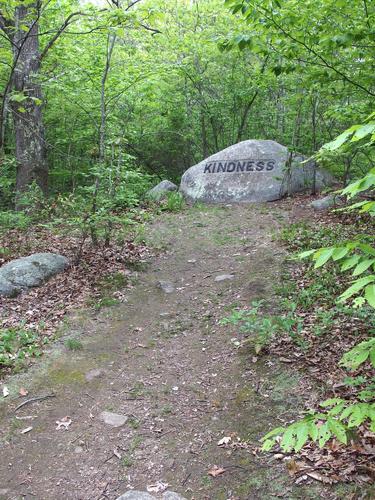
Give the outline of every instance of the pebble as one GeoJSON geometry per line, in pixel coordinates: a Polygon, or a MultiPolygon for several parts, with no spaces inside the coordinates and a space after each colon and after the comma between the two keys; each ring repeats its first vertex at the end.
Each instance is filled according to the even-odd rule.
{"type": "Polygon", "coordinates": [[[158,285],[162,290],[164,293],[169,294],[174,292],[175,291],[175,287],[174,286],[171,282],[167,281],[164,281],[160,280],[159,282],[158,280],[158,285]]]}
{"type": "Polygon", "coordinates": [[[216,276],[214,280],[215,282],[219,282],[227,280],[231,280],[235,277],[234,276],[233,274],[223,274],[225,275],[220,275],[216,276]]]}

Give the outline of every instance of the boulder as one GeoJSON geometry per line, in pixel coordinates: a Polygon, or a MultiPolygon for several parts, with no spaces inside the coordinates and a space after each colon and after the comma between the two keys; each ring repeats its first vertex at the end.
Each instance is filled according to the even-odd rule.
{"type": "Polygon", "coordinates": [[[316,210],[327,210],[333,206],[335,205],[336,201],[335,199],[336,197],[332,195],[328,195],[328,196],[312,201],[309,205],[310,206],[316,210]]]}
{"type": "Polygon", "coordinates": [[[13,286],[11,283],[0,275],[0,296],[10,297],[11,298],[17,296],[21,291],[22,290],[18,287],[13,286]]]}
{"type": "Polygon", "coordinates": [[[333,179],[329,174],[317,168],[313,161],[302,165],[303,157],[299,156],[291,157],[287,148],[271,140],[247,140],[231,146],[209,157],[186,171],[181,178],[180,191],[188,200],[210,203],[245,202],[261,202],[278,200],[287,194],[306,190],[312,185],[313,175],[316,168],[316,186],[318,190],[332,183],[333,179]]]}
{"type": "Polygon", "coordinates": [[[150,190],[148,191],[147,196],[147,197],[159,200],[166,196],[168,192],[178,191],[178,187],[173,183],[168,180],[163,180],[158,184],[150,190]]]}
{"type": "Polygon", "coordinates": [[[7,296],[14,296],[18,294],[23,290],[33,287],[37,287],[41,285],[52,276],[64,270],[68,267],[69,263],[68,259],[64,256],[52,253],[37,253],[29,256],[16,259],[4,265],[0,269],[0,295],[7,296]]]}

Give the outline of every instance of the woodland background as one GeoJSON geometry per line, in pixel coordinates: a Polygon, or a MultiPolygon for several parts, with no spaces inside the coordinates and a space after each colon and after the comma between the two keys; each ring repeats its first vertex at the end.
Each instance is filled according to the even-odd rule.
{"type": "MultiPolygon", "coordinates": [[[[0,146],[1,158],[0,203],[2,211],[13,208],[19,196],[34,183],[51,196],[75,192],[78,198],[87,187],[103,189],[113,193],[115,183],[119,204],[124,207],[134,204],[149,185],[164,177],[177,181],[185,170],[208,155],[246,138],[273,139],[304,155],[310,155],[351,125],[362,121],[372,112],[375,93],[374,76],[374,3],[364,0],[270,1],[264,2],[208,0],[111,0],[92,3],[74,0],[0,0],[0,85],[1,93],[0,146]]],[[[325,158],[324,163],[345,184],[352,178],[366,173],[374,164],[374,153],[367,148],[347,148],[325,158]]]]}

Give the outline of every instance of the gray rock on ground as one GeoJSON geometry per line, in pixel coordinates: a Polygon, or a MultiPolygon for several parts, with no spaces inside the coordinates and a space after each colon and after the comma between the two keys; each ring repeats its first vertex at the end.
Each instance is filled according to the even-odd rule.
{"type": "Polygon", "coordinates": [[[139,491],[135,490],[130,490],[132,491],[129,491],[117,498],[117,500],[155,500],[155,497],[146,492],[139,491]]]}
{"type": "Polygon", "coordinates": [[[90,382],[96,379],[103,377],[105,374],[105,370],[100,368],[96,368],[89,371],[85,374],[85,377],[86,381],[90,382]]]}
{"type": "Polygon", "coordinates": [[[333,195],[329,195],[322,198],[313,201],[308,205],[310,206],[316,210],[327,210],[336,204],[336,197],[333,195]]]}
{"type": "Polygon", "coordinates": [[[173,293],[176,290],[172,282],[166,281],[161,280],[157,282],[159,287],[164,293],[169,294],[173,293]]]}
{"type": "MultiPolygon", "coordinates": [[[[117,500],[157,500],[157,497],[153,496],[146,492],[131,490],[117,498],[117,500]]],[[[176,493],[172,491],[165,491],[162,496],[162,500],[186,500],[185,498],[176,493]]]]}
{"type": "Polygon", "coordinates": [[[115,428],[120,427],[121,427],[127,422],[128,418],[126,415],[123,415],[107,411],[102,411],[99,416],[100,420],[104,422],[105,424],[115,428]]]}
{"type": "Polygon", "coordinates": [[[225,274],[223,275],[219,275],[215,277],[214,281],[216,282],[220,282],[228,280],[230,280],[234,279],[234,275],[232,274],[225,274]]]}
{"type": "MultiPolygon", "coordinates": [[[[300,155],[289,161],[290,155],[287,148],[271,140],[247,140],[231,146],[211,156],[188,169],[182,176],[180,187],[180,192],[189,200],[210,203],[249,202],[261,202],[277,200],[288,194],[306,190],[312,185],[313,175],[316,167],[314,161],[303,165],[304,158],[300,155]],[[290,162],[292,167],[287,168],[290,162]]],[[[319,190],[333,182],[332,175],[320,169],[316,169],[316,186],[319,190]]]]}
{"type": "Polygon", "coordinates": [[[19,294],[22,290],[40,286],[51,277],[58,273],[63,271],[68,267],[69,263],[68,259],[62,255],[51,253],[37,253],[29,256],[13,260],[4,265],[0,269],[0,295],[11,297],[19,294]]]}
{"type": "Polygon", "coordinates": [[[166,196],[169,192],[177,191],[179,187],[175,185],[175,184],[168,180],[163,180],[158,184],[150,190],[148,191],[147,196],[147,197],[159,200],[166,196]]]}

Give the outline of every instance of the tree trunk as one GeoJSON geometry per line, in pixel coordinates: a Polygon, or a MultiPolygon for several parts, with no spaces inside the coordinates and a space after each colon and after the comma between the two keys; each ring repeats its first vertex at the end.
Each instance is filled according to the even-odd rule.
{"type": "Polygon", "coordinates": [[[15,17],[15,27],[13,56],[15,64],[15,69],[13,77],[13,91],[21,97],[25,96],[21,103],[12,99],[12,106],[15,134],[15,152],[17,163],[16,190],[18,194],[25,190],[34,180],[46,195],[48,186],[48,168],[46,158],[46,150],[42,117],[42,95],[41,86],[38,80],[40,65],[40,57],[38,33],[38,3],[26,6],[21,4],[16,8],[15,17]],[[26,33],[21,27],[26,25],[30,29],[26,33]]]}
{"type": "Polygon", "coordinates": [[[99,130],[99,162],[105,162],[105,151],[106,129],[106,117],[107,115],[105,97],[106,99],[106,84],[110,68],[111,61],[112,55],[116,40],[116,34],[109,34],[107,38],[107,46],[106,61],[104,70],[102,75],[101,84],[101,97],[100,108],[101,112],[100,114],[101,118],[99,130]]]}

